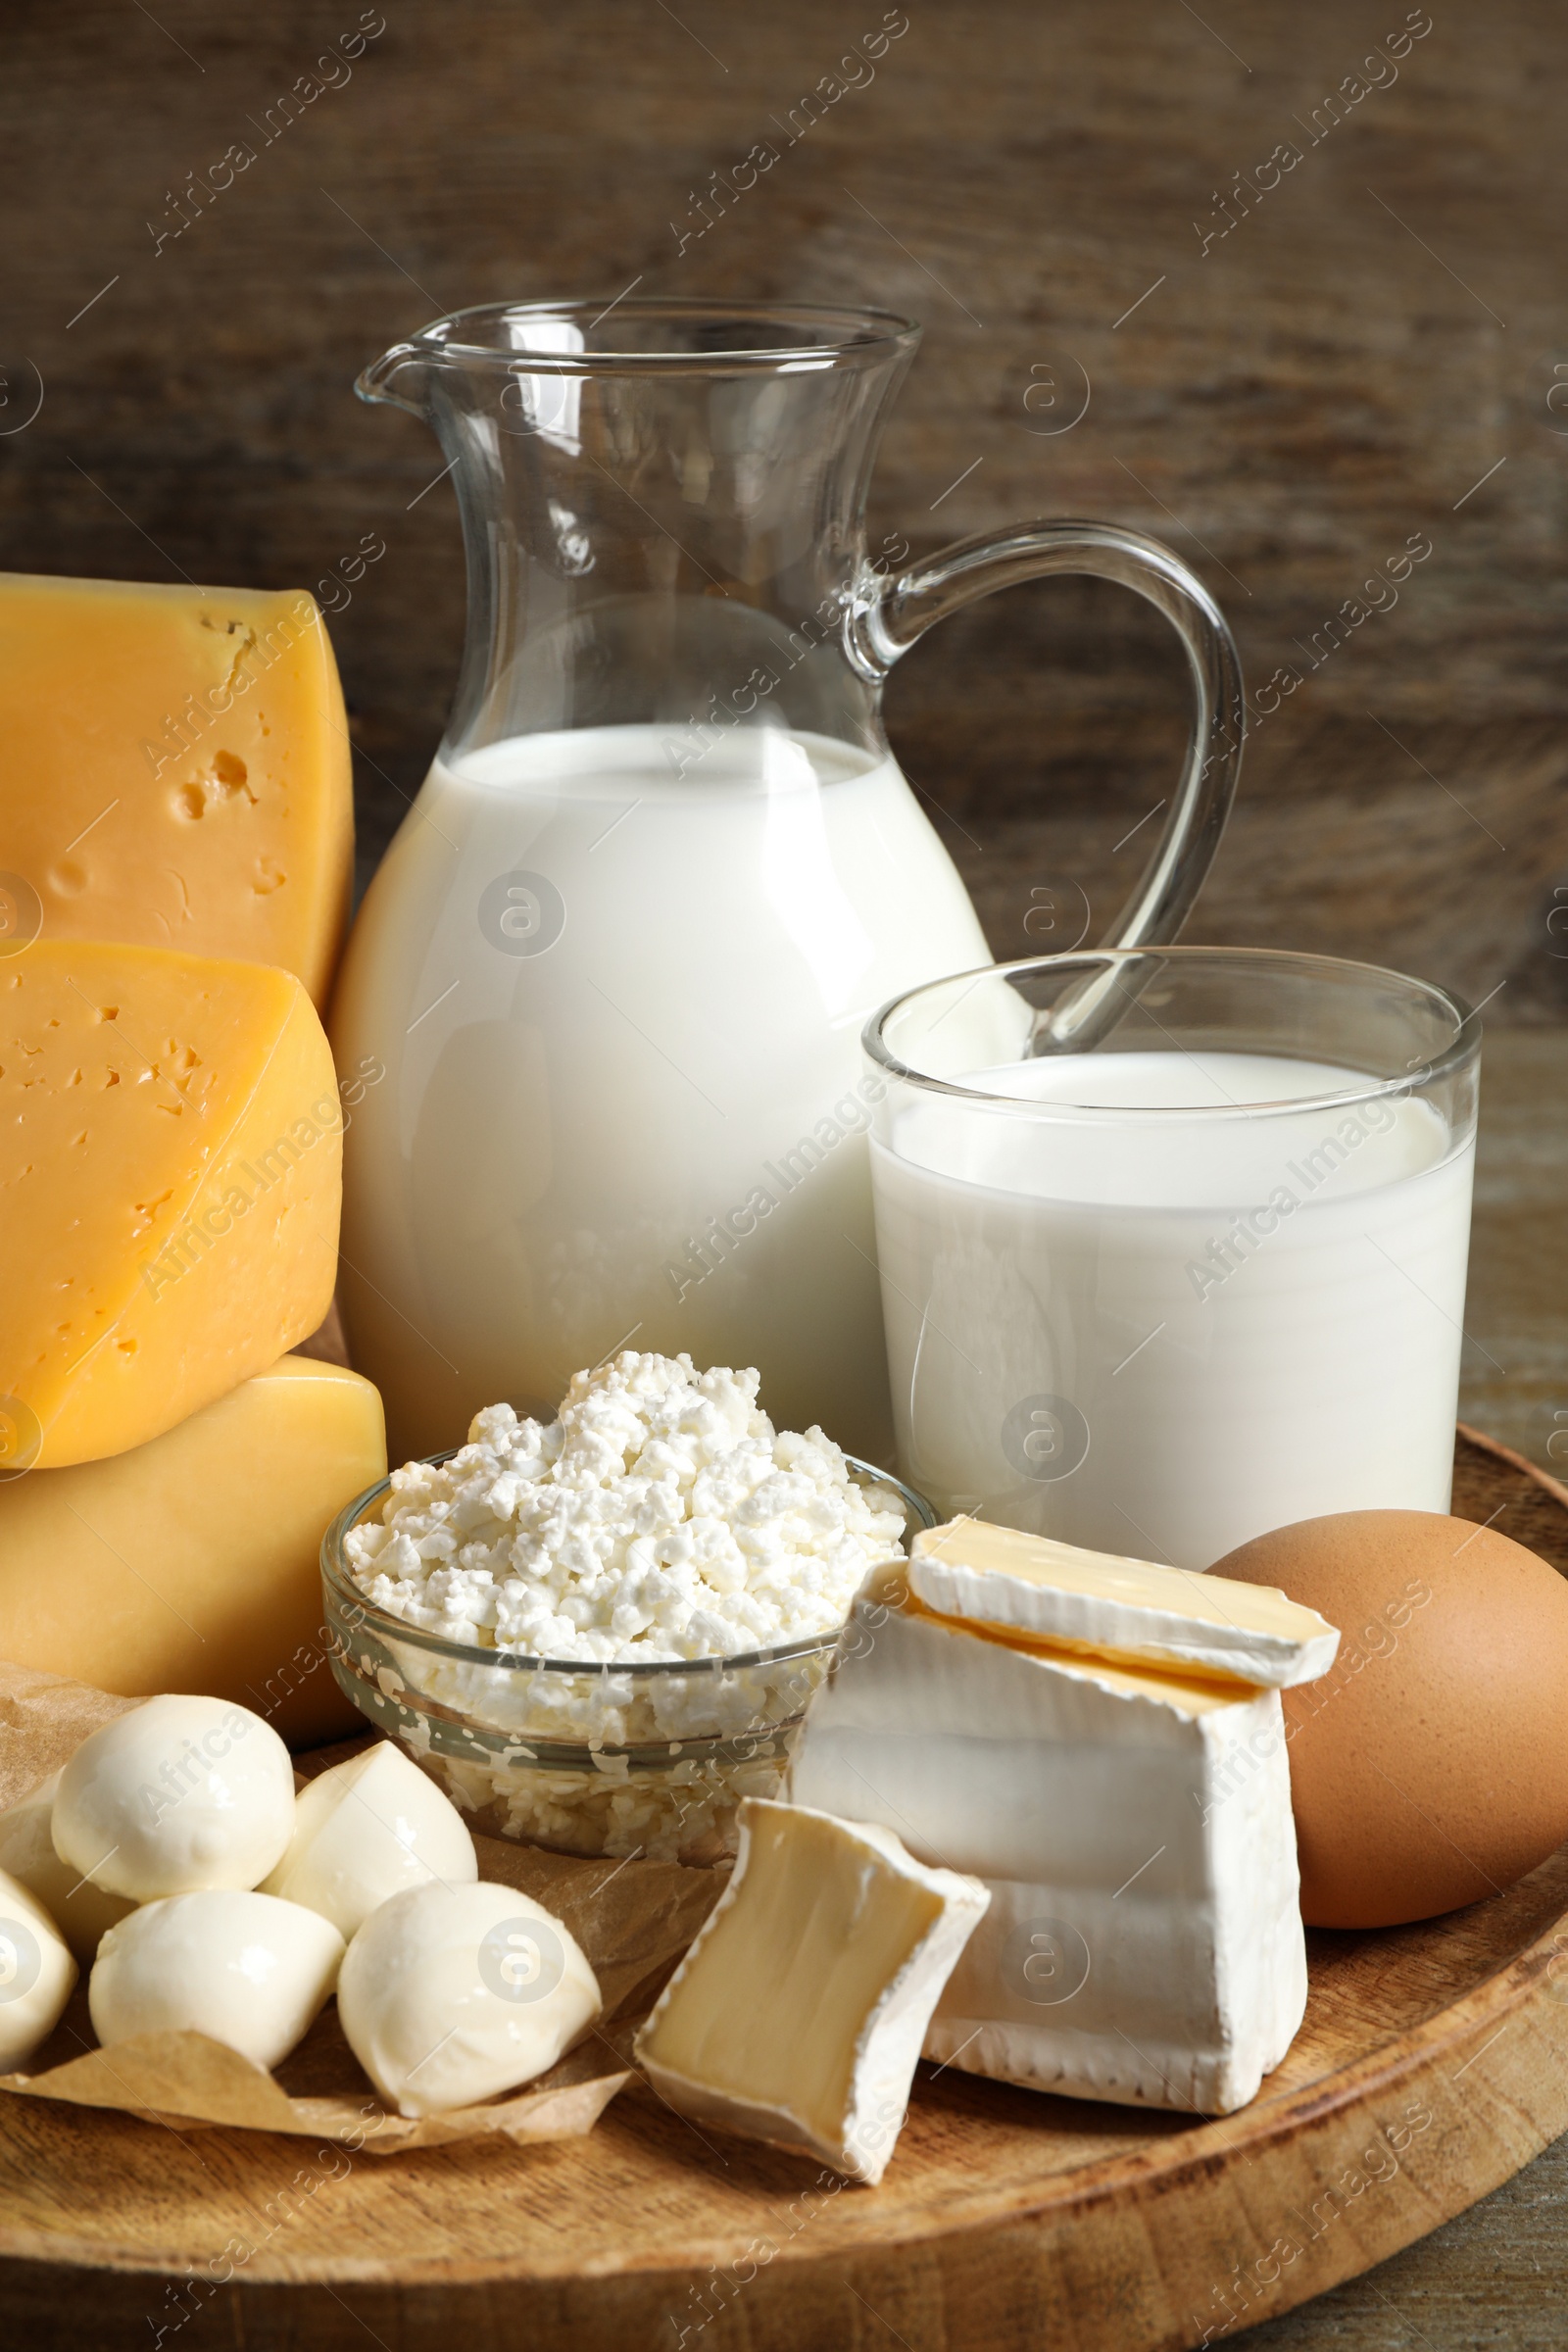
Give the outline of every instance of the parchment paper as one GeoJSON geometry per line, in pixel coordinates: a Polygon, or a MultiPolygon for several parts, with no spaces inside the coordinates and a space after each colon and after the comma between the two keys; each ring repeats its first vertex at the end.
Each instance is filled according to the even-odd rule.
{"type": "MultiPolygon", "coordinates": [[[[482,1836],[475,1839],[481,1880],[506,1884],[529,1895],[565,1924],[595,1969],[605,2001],[598,2026],[549,2071],[514,2094],[416,2121],[387,2112],[346,2043],[333,2001],[275,2074],[197,2033],[147,2034],[100,2050],[92,2033],[83,1979],[55,2032],[23,2071],[0,2077],[0,2091],[114,2109],[189,2128],[224,2127],[313,2136],[384,2155],[498,2133],[519,2143],[584,2135],[632,2074],[627,2054],[633,2030],[721,1892],[725,1874],[667,1863],[575,1859],[482,1836]]],[[[0,1663],[0,1810],[22,1798],[57,1770],[89,1733],[138,1703],[28,1668],[0,1663]]],[[[374,1735],[296,1759],[304,1779],[373,1743],[374,1735]]]]}

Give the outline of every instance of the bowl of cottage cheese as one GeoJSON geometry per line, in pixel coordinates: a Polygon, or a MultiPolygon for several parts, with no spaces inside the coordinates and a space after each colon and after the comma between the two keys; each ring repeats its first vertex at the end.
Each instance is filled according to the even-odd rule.
{"type": "Polygon", "coordinates": [[[736,1807],[744,1796],[779,1794],[795,1731],[830,1664],[855,1596],[869,1577],[903,1557],[911,1527],[935,1523],[929,1505],[899,1481],[846,1454],[819,1429],[778,1433],[759,1402],[760,1375],[629,1349],[573,1378],[555,1421],[545,1423],[498,1403],[475,1415],[465,1446],[398,1469],[344,1509],[322,1540],[323,1590],[334,1675],[349,1696],[430,1771],[477,1828],[571,1853],[712,1862],[733,1851],[736,1807]]]}

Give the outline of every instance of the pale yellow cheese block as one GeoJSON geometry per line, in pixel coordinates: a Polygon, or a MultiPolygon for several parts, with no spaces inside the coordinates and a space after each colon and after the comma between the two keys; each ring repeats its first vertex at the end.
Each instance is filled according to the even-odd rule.
{"type": "Polygon", "coordinates": [[[351,759],[341,690],[324,621],[309,594],[0,574],[0,945],[35,932],[52,939],[111,939],[279,965],[297,974],[318,1004],[324,1004],[347,918],[353,856],[351,759]]]}
{"type": "Polygon", "coordinates": [[[322,1615],[318,1552],[323,1529],[342,1506],[386,1471],[381,1398],[372,1384],[343,1367],[291,1354],[154,1441],[110,1459],[0,1481],[0,1657],[132,1697],[178,1690],[235,1700],[261,1714],[296,1746],[364,1727],[331,1679],[322,1615]]]}
{"type": "Polygon", "coordinates": [[[318,1327],[331,1302],[341,1199],[341,1114],[330,1048],[300,981],[278,969],[129,946],[42,940],[0,961],[0,1469],[71,1465],[138,1446],[269,1365],[318,1327]]]}

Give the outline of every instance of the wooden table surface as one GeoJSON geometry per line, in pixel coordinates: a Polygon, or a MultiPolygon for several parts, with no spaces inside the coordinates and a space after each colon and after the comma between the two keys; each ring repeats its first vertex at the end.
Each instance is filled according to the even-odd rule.
{"type": "MultiPolygon", "coordinates": [[[[809,0],[771,10],[734,0],[283,0],[250,13],[212,0],[10,11],[0,122],[14,186],[0,317],[0,562],[17,568],[318,588],[329,603],[356,741],[363,874],[379,855],[438,739],[463,631],[461,556],[451,490],[422,427],[353,401],[355,370],[438,311],[486,299],[617,290],[888,302],[927,320],[926,348],[893,418],[873,495],[873,528],[903,528],[918,550],[1026,514],[1093,514],[1161,533],[1199,569],[1230,613],[1253,688],[1289,664],[1302,683],[1253,736],[1234,822],[1188,936],[1369,956],[1491,1000],[1464,1414],[1559,1473],[1568,1454],[1568,678],[1562,658],[1568,408],[1559,137],[1568,19],[1534,0],[1406,9],[1404,0],[907,0],[906,28],[709,234],[678,241],[712,172],[731,169],[885,14],[809,0]],[[1398,599],[1314,667],[1313,634],[1412,533],[1433,545],[1398,599]],[[1082,419],[1052,434],[1036,387],[1082,368],[1093,386],[1082,419]],[[370,532],[387,550],[345,601],[336,566],[370,532]],[[1300,158],[1259,203],[1257,167],[1285,141],[1300,158]],[[254,159],[215,200],[210,168],[237,141],[254,159]],[[312,69],[360,24],[369,35],[351,62],[312,69]],[[277,101],[305,77],[314,95],[280,127],[277,101]]],[[[1168,790],[1180,745],[1181,682],[1158,621],[1109,588],[1056,583],[995,601],[930,634],[891,682],[889,728],[975,893],[999,955],[1092,938],[1126,887],[1131,829],[1168,790]]],[[[1568,2148],[1558,2147],[1476,2213],[1257,2338],[1297,2347],[1543,2347],[1568,2338],[1568,2148]]]]}

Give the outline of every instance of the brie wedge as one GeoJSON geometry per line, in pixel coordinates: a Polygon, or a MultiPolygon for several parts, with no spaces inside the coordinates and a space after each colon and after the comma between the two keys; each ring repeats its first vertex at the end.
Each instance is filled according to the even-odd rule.
{"type": "Polygon", "coordinates": [[[1285,2054],[1303,2015],[1307,1977],[1280,1695],[1200,1672],[1055,1654],[906,1607],[860,1601],[830,1682],[818,1692],[795,1747],[789,1789],[793,1801],[895,1829],[916,1856],[975,1875],[989,1887],[991,1906],[945,1988],[925,2038],[924,2055],[962,2069],[1071,2095],[1218,2115],[1244,2105],[1285,2054]]]}
{"type": "Polygon", "coordinates": [[[1281,1689],[1316,1679],[1334,1662],[1340,1633],[1319,1615],[1270,1588],[1079,1548],[1051,1539],[965,1518],[915,1535],[907,1571],[908,1588],[924,1606],[943,1615],[1012,1631],[1038,1641],[1227,1674],[1256,1685],[1281,1689]]]}
{"type": "Polygon", "coordinates": [[[919,1864],[888,1829],[760,1798],[739,1807],[739,1855],[728,1886],[636,2038],[636,2056],[656,2088],[673,2107],[701,2122],[808,2154],[868,2185],[881,2179],[902,2127],[921,2043],[937,1997],[988,1903],[986,1890],[969,1878],[919,1864]]]}

